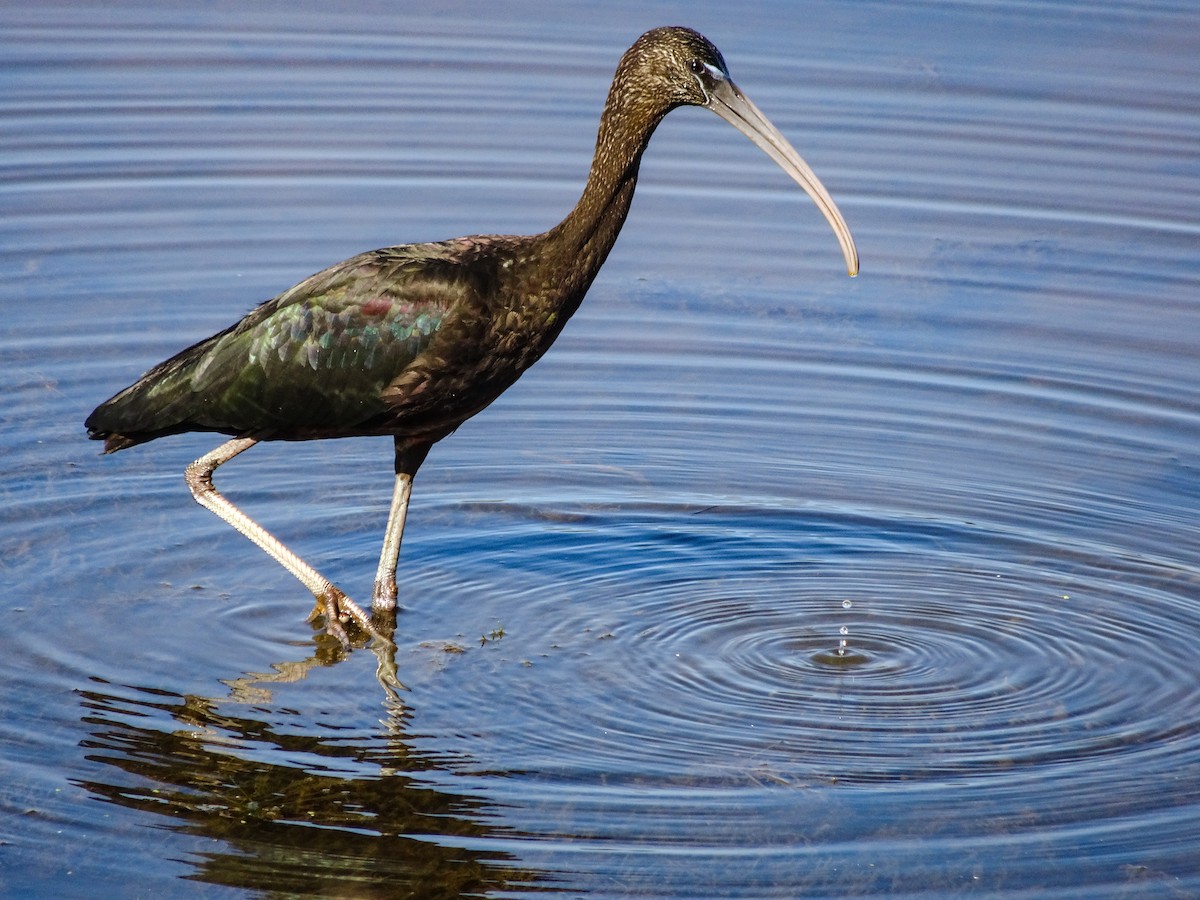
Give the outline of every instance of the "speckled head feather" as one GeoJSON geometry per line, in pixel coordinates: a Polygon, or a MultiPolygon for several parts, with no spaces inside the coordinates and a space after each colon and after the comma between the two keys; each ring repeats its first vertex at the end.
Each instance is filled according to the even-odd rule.
{"type": "Polygon", "coordinates": [[[706,105],[710,99],[698,76],[714,70],[729,78],[727,67],[720,51],[700,33],[686,27],[670,26],[652,29],[643,34],[626,52],[618,65],[610,93],[610,102],[615,97],[626,99],[649,110],[654,108],[659,118],[680,105],[706,105]]]}

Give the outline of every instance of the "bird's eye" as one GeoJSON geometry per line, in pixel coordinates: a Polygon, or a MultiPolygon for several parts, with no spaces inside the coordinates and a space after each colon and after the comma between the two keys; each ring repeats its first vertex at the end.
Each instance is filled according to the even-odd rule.
{"type": "Polygon", "coordinates": [[[697,58],[693,58],[690,62],[690,69],[693,74],[699,75],[707,70],[707,66],[702,61],[697,58]]]}

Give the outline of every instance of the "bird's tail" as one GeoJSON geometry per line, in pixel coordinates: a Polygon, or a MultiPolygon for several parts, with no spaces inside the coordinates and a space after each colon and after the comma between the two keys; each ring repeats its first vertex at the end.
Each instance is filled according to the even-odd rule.
{"type": "Polygon", "coordinates": [[[111,453],[164,436],[199,429],[193,420],[203,401],[192,386],[190,359],[194,348],[185,351],[153,368],[134,383],[99,405],[84,422],[90,439],[104,441],[104,453],[111,453]]]}

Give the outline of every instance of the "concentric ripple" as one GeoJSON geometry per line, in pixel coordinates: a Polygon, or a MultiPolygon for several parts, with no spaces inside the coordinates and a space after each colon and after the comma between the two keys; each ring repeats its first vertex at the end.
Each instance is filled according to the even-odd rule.
{"type": "MultiPolygon", "coordinates": [[[[1085,549],[1030,542],[974,526],[822,512],[757,510],[758,535],[731,541],[750,516],[746,508],[706,510],[703,516],[628,507],[602,514],[558,509],[552,517],[605,544],[574,551],[587,558],[624,557],[621,564],[580,569],[571,602],[543,584],[500,602],[512,632],[553,620],[520,648],[559,686],[559,696],[506,701],[503,722],[491,723],[523,748],[511,765],[562,772],[690,773],[707,777],[735,777],[763,766],[788,779],[875,783],[1018,771],[1042,784],[1059,763],[1085,764],[1100,773],[1112,756],[1152,751],[1161,765],[1177,736],[1200,733],[1200,684],[1188,673],[1200,633],[1200,617],[1187,593],[1199,583],[1194,575],[1142,558],[1098,558],[1085,549]],[[824,544],[819,558],[778,538],[807,526],[824,544]],[[559,728],[567,709],[582,728],[559,728]],[[653,544],[658,550],[639,565],[640,552],[653,544]],[[650,537],[670,521],[670,535],[650,537]]],[[[545,543],[544,570],[583,565],[564,538],[545,543]]],[[[506,537],[536,554],[520,527],[506,537]]],[[[1195,747],[1186,742],[1174,747],[1195,761],[1195,747]]]]}

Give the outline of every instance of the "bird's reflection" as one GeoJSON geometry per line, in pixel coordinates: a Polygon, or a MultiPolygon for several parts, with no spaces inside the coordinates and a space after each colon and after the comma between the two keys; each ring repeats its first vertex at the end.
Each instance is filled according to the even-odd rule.
{"type": "Polygon", "coordinates": [[[347,654],[340,644],[321,635],[308,658],[274,663],[269,674],[244,674],[224,681],[230,690],[227,698],[208,698],[95,679],[81,694],[88,736],[82,743],[88,759],[113,769],[112,777],[82,781],[81,786],[103,801],[143,812],[165,827],[219,842],[216,849],[192,854],[190,879],[249,890],[355,896],[410,896],[450,898],[532,886],[554,889],[537,874],[517,867],[508,853],[463,849],[500,831],[486,820],[495,812],[485,802],[433,786],[437,772],[451,757],[413,749],[405,734],[408,718],[395,677],[394,655],[373,638],[380,663],[384,716],[374,733],[335,728],[329,734],[298,733],[287,726],[296,711],[272,704],[273,685],[300,680],[340,661],[347,654]]]}

